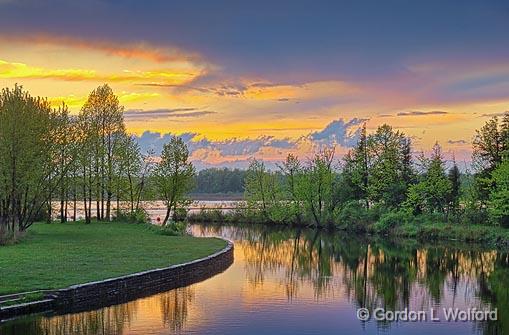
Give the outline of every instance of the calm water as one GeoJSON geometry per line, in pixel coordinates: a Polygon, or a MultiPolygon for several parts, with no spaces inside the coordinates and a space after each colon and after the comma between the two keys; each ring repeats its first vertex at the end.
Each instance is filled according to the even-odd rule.
{"type": "Polygon", "coordinates": [[[227,271],[203,282],[124,304],[76,314],[31,317],[9,322],[0,327],[0,334],[252,334],[485,334],[509,334],[509,254],[461,245],[424,246],[408,241],[399,243],[373,242],[305,230],[281,229],[253,226],[248,228],[196,226],[191,227],[196,236],[223,236],[235,241],[235,262],[227,271]],[[391,311],[405,309],[429,311],[432,307],[443,320],[442,308],[455,307],[462,309],[473,307],[488,310],[498,308],[498,322],[418,322],[358,321],[356,311],[360,306],[372,310],[380,306],[391,311]]]}

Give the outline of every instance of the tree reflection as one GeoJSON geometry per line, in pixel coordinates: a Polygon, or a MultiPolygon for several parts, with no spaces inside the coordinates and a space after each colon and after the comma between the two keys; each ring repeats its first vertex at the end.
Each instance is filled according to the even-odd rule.
{"type": "Polygon", "coordinates": [[[185,287],[177,289],[158,295],[160,302],[160,306],[163,324],[173,332],[182,330],[187,320],[190,306],[194,300],[195,295],[193,286],[189,287],[185,287]]]}
{"type": "Polygon", "coordinates": [[[187,320],[190,307],[194,299],[194,287],[190,286],[173,290],[150,297],[92,311],[63,315],[25,319],[21,322],[12,322],[2,326],[1,334],[9,335],[30,334],[59,335],[101,335],[126,334],[139,313],[148,313],[156,316],[159,311],[161,318],[161,325],[172,332],[180,331],[184,327],[187,320]]]}
{"type": "MultiPolygon", "coordinates": [[[[215,234],[233,238],[244,253],[247,278],[254,290],[262,288],[266,276],[277,277],[289,301],[298,297],[303,286],[311,285],[316,299],[328,299],[338,294],[344,294],[359,307],[365,307],[372,310],[377,307],[395,311],[405,308],[423,310],[439,305],[447,307],[456,306],[459,299],[467,307],[475,307],[481,309],[498,308],[499,322],[482,323],[477,326],[486,333],[509,333],[509,294],[507,282],[509,275],[508,254],[464,245],[459,246],[434,244],[430,246],[407,241],[394,242],[377,240],[368,240],[350,236],[346,238],[337,233],[302,229],[278,228],[252,225],[248,227],[214,227],[215,234]]],[[[381,327],[388,326],[380,322],[381,327]]]]}

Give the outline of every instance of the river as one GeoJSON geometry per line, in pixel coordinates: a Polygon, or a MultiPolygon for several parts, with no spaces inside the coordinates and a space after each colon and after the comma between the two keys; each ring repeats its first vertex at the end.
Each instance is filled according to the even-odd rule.
{"type": "Polygon", "coordinates": [[[323,232],[285,228],[272,228],[254,225],[242,227],[192,225],[191,232],[196,236],[223,236],[235,242],[235,260],[233,265],[224,272],[200,283],[122,304],[75,314],[30,316],[7,322],[0,326],[0,334],[11,335],[36,334],[40,335],[87,334],[222,334],[414,334],[509,334],[509,254],[465,244],[443,243],[425,245],[406,240],[397,242],[377,241],[323,232]],[[466,311],[470,308],[496,313],[497,321],[446,321],[443,309],[455,308],[466,311]],[[390,312],[401,311],[421,311],[427,319],[417,321],[390,321],[390,312]],[[385,318],[371,316],[368,321],[360,321],[356,313],[359,308],[367,308],[370,313],[384,311],[385,318]],[[433,310],[438,321],[431,321],[433,310]]]}

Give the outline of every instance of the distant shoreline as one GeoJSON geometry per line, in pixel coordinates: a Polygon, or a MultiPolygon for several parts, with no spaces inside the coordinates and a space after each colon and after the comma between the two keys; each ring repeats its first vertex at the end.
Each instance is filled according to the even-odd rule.
{"type": "Polygon", "coordinates": [[[190,198],[195,201],[240,201],[244,200],[244,194],[242,193],[193,193],[189,194],[190,198]]]}

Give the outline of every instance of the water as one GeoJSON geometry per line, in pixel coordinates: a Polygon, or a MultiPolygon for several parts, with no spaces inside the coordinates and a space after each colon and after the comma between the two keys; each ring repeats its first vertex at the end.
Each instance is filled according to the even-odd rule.
{"type": "Polygon", "coordinates": [[[509,334],[509,254],[462,244],[420,245],[412,241],[393,242],[364,240],[360,238],[344,237],[340,234],[317,233],[310,230],[278,229],[256,226],[245,227],[207,226],[194,225],[191,232],[198,236],[223,236],[235,241],[235,262],[227,271],[200,283],[137,300],[124,304],[76,314],[27,317],[5,323],[0,328],[0,334],[223,334],[459,334],[509,334]],[[366,322],[357,319],[356,312],[359,307],[366,307],[372,311],[379,306],[391,311],[404,309],[428,311],[433,308],[441,316],[441,309],[451,307],[489,310],[498,309],[498,322],[448,322],[443,319],[439,322],[395,322],[370,320],[366,322]]]}

